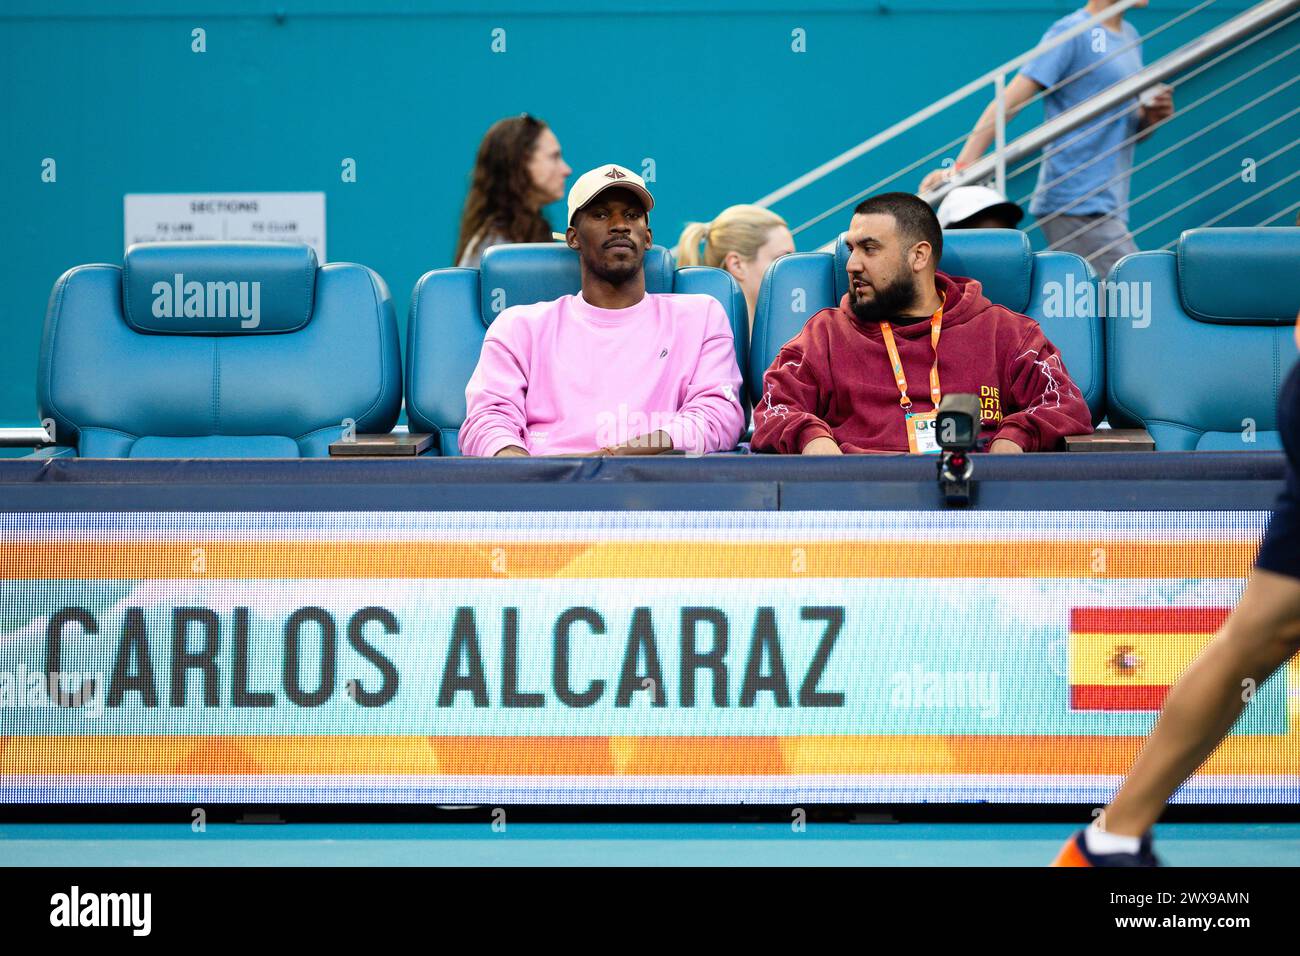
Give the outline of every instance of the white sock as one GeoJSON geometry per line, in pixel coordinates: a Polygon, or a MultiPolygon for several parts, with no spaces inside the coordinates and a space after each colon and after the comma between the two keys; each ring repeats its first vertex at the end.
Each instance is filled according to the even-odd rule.
{"type": "Polygon", "coordinates": [[[1085,829],[1085,841],[1088,851],[1095,854],[1130,853],[1135,854],[1139,852],[1141,841],[1140,837],[1113,834],[1099,829],[1095,824],[1085,829]]]}

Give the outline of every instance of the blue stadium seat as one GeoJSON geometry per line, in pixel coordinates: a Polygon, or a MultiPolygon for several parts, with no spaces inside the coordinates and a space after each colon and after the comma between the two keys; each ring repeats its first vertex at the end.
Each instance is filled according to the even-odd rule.
{"type": "MultiPolygon", "coordinates": [[[[447,268],[430,271],[418,281],[413,292],[407,336],[406,409],[411,431],[436,434],[441,455],[459,455],[458,433],[466,415],[465,388],[477,364],[488,324],[505,307],[555,299],[581,290],[578,254],[561,243],[543,244],[509,244],[492,247],[484,254],[480,269],[447,268]]],[[[645,257],[646,288],[649,293],[690,293],[711,295],[722,304],[732,324],[738,365],[744,373],[748,351],[748,320],[744,297],[734,278],[722,270],[704,267],[676,268],[668,249],[654,245],[645,257]]]]}
{"type": "MultiPolygon", "coordinates": [[[[1067,370],[1084,395],[1095,424],[1105,415],[1105,389],[1102,320],[1095,316],[1096,277],[1089,265],[1080,256],[1064,252],[1032,252],[1027,236],[1015,229],[946,230],[939,269],[948,274],[975,278],[981,282],[985,295],[993,302],[1033,318],[1062,353],[1067,370]],[[1075,307],[1086,299],[1087,307],[1075,307]]],[[[749,368],[750,397],[753,403],[761,399],[763,375],[784,343],[793,338],[816,311],[837,305],[848,290],[847,272],[848,250],[841,235],[833,253],[795,253],[776,260],[767,270],[758,297],[749,368]]]]}
{"type": "Polygon", "coordinates": [[[42,417],[54,420],[56,448],[37,455],[109,458],[278,458],[323,457],[351,419],[358,433],[391,431],[401,408],[401,364],[398,331],[388,290],[379,275],[357,264],[333,263],[319,268],[310,247],[275,243],[147,243],[128,248],[123,266],[93,263],[68,270],[54,285],[47,312],[38,373],[38,401],[42,417]]]}
{"type": "Polygon", "coordinates": [[[1107,320],[1107,361],[1110,386],[1109,407],[1115,425],[1142,425],[1153,435],[1157,450],[1280,450],[1276,413],[1280,385],[1297,357],[1293,328],[1300,305],[1300,228],[1204,228],[1183,232],[1175,251],[1142,252],[1124,257],[1113,267],[1107,285],[1128,294],[1136,290],[1151,305],[1146,315],[1122,313],[1107,320]]]}

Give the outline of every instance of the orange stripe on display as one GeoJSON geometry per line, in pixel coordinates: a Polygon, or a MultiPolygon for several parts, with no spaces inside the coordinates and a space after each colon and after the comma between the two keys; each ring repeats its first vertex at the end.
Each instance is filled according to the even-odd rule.
{"type": "MultiPolygon", "coordinates": [[[[168,579],[172,580],[354,578],[424,579],[655,578],[936,578],[969,577],[1121,579],[1134,578],[1246,578],[1258,547],[1254,543],[1226,541],[1137,542],[1073,541],[886,541],[747,543],[663,541],[603,542],[206,542],[198,537],[193,542],[75,542],[8,544],[0,549],[0,579],[168,579]],[[1106,548],[1106,572],[1093,571],[1094,551],[1106,548]],[[202,547],[202,565],[197,571],[195,549],[202,547]]],[[[1103,613],[1130,615],[1126,610],[1103,613]]]]}
{"type": "MultiPolygon", "coordinates": [[[[645,775],[684,776],[838,774],[1121,774],[1127,772],[1145,737],[1020,736],[601,737],[352,737],[331,735],[276,737],[119,736],[40,736],[0,738],[0,786],[6,775],[35,774],[300,775],[507,775],[611,777],[645,775]]],[[[1204,766],[1205,773],[1244,775],[1300,774],[1300,752],[1295,734],[1228,737],[1204,766]]]]}
{"type": "Polygon", "coordinates": [[[442,772],[428,738],[413,736],[259,736],[123,735],[119,736],[40,736],[0,738],[8,744],[0,748],[0,775],[22,773],[61,774],[70,773],[111,774],[435,774],[442,772]]]}

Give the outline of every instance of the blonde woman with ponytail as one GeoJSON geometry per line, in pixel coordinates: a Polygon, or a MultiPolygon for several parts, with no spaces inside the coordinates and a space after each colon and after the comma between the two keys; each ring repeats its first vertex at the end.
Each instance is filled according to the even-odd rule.
{"type": "Polygon", "coordinates": [[[761,282],[768,266],[774,259],[795,251],[793,237],[785,221],[778,215],[762,207],[751,205],[734,205],[724,210],[710,223],[690,222],[682,233],[676,252],[678,267],[701,265],[725,269],[736,279],[744,294],[748,307],[750,330],[752,334],[755,308],[761,282]]]}

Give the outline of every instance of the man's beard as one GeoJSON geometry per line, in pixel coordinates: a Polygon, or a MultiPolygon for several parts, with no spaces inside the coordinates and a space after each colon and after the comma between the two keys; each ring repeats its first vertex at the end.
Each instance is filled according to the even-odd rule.
{"type": "Polygon", "coordinates": [[[915,307],[918,296],[909,274],[903,272],[898,274],[884,287],[876,286],[874,296],[870,299],[860,299],[851,294],[850,303],[852,311],[859,320],[865,322],[898,321],[915,307]]]}
{"type": "Polygon", "coordinates": [[[607,265],[603,257],[593,257],[586,262],[587,269],[600,279],[612,285],[618,286],[635,277],[643,267],[643,256],[636,256],[607,265]]]}

